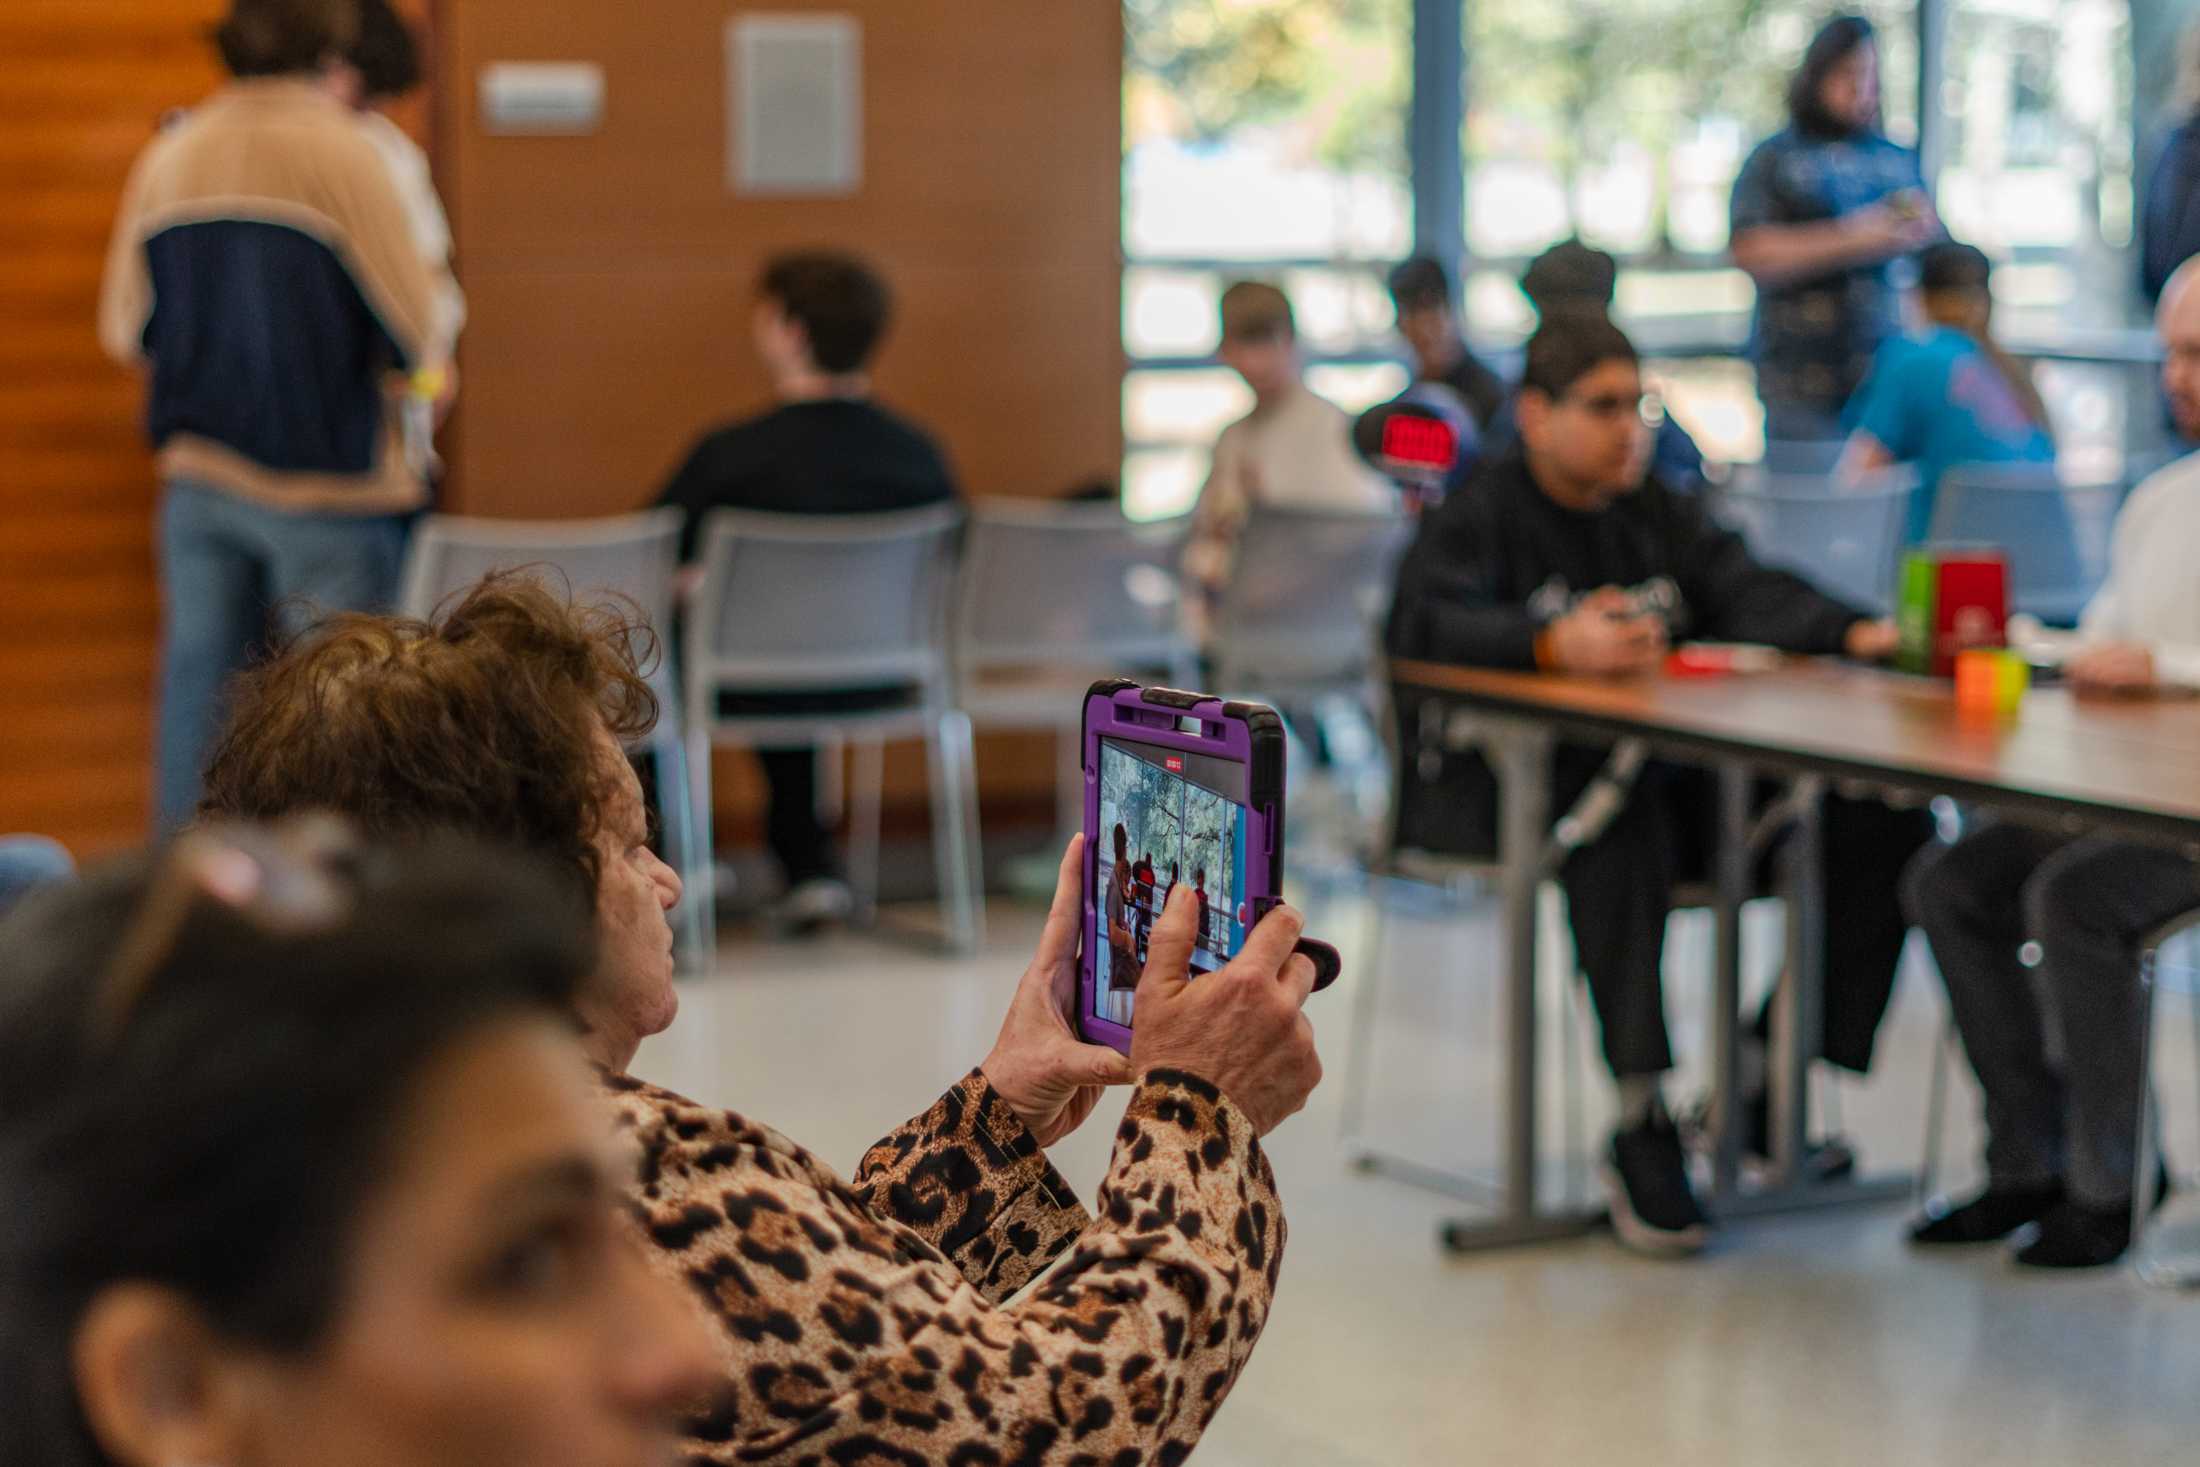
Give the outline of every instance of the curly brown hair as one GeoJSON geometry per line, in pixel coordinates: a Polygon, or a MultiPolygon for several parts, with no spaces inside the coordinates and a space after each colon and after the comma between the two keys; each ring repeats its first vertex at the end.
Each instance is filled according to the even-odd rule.
{"type": "Polygon", "coordinates": [[[544,585],[531,568],[494,573],[444,604],[431,620],[344,613],[319,622],[233,684],[231,713],[208,768],[201,817],[263,820],[314,808],[337,813],[384,839],[448,829],[543,854],[571,872],[592,904],[601,876],[595,839],[612,789],[599,755],[598,728],[628,742],[653,727],[659,707],[644,677],[658,655],[657,637],[631,602],[579,604],[544,585]]]}

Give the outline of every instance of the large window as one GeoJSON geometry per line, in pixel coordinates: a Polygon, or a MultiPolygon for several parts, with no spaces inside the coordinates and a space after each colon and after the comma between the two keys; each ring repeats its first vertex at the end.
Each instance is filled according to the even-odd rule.
{"type": "MultiPolygon", "coordinates": [[[[1762,442],[1750,371],[1738,358],[1754,290],[1726,256],[1729,189],[1750,148],[1783,123],[1785,82],[1828,7],[1809,0],[1560,0],[1540,5],[1463,0],[1126,0],[1125,176],[1126,503],[1141,516],[1180,510],[1195,495],[1214,433],[1248,404],[1242,384],[1212,362],[1215,296],[1237,274],[1271,277],[1294,295],[1316,387],[1354,409],[1403,385],[1380,271],[1422,239],[1448,236],[1417,225],[1415,203],[1448,197],[1415,178],[1406,157],[1417,18],[1462,16],[1465,120],[1452,166],[1463,173],[1464,297],[1469,333],[1487,348],[1516,343],[1533,322],[1514,281],[1531,255],[1574,232],[1622,258],[1618,312],[1642,338],[1671,407],[1716,457],[1750,458],[1762,442]]],[[[2133,88],[2128,0],[1863,0],[1879,31],[1885,127],[1897,140],[1924,146],[1949,228],[1995,256],[2004,331],[2032,341],[2133,320],[2133,88]]],[[[2123,437],[2131,388],[2117,369],[2049,366],[2041,376],[2066,444],[2088,453],[2123,437]]]]}
{"type": "Polygon", "coordinates": [[[1411,37],[1409,0],[1128,0],[1126,8],[1123,334],[1131,365],[1123,390],[1126,509],[1140,519],[1182,512],[1197,494],[1216,433],[1251,404],[1242,382],[1214,361],[1219,293],[1232,279],[1248,276],[1272,280],[1291,294],[1314,388],[1351,409],[1394,395],[1406,380],[1392,356],[1382,270],[1409,251],[1413,218],[1404,147],[1411,37]]]}
{"type": "MultiPolygon", "coordinates": [[[[1470,325],[1483,338],[1515,339],[1533,324],[1514,282],[1528,256],[1573,233],[1621,258],[1618,313],[1646,339],[1686,349],[1653,367],[1669,406],[1715,458],[1753,457],[1761,444],[1760,417],[1747,367],[1717,354],[1741,342],[1754,296],[1752,285],[1727,259],[1729,195],[1734,178],[1754,144],[1784,124],[1786,81],[1825,11],[1797,0],[1569,0],[1551,7],[1469,3],[1466,240],[1476,264],[1466,296],[1470,325]]],[[[1883,108],[1891,136],[1916,142],[1917,30],[1910,0],[1882,0],[1862,7],[1880,32],[1883,108]]]]}

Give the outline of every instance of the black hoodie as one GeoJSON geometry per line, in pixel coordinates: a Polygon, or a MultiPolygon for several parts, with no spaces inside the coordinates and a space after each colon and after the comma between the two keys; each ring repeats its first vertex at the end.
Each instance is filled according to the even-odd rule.
{"type": "MultiPolygon", "coordinates": [[[[1849,629],[1867,614],[1825,595],[1800,577],[1755,562],[1740,538],[1711,519],[1701,499],[1672,492],[1651,478],[1600,512],[1562,508],[1537,486],[1519,448],[1494,461],[1425,517],[1400,569],[1385,642],[1396,658],[1532,671],[1538,633],[1592,592],[1615,585],[1664,619],[1670,641],[1707,640],[1748,641],[1806,654],[1838,654],[1849,629]]],[[[1415,737],[1417,721],[1401,703],[1401,840],[1428,849],[1487,853],[1494,836],[1494,792],[1479,757],[1422,756],[1415,737]]]]}

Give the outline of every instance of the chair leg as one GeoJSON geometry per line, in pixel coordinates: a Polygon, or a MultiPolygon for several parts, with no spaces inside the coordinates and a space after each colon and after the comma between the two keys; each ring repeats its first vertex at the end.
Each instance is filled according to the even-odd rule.
{"type": "Polygon", "coordinates": [[[973,736],[968,716],[951,708],[936,717],[928,743],[928,770],[942,915],[949,946],[959,953],[975,952],[983,938],[982,890],[975,874],[978,840],[974,778],[973,736]]]}
{"type": "MultiPolygon", "coordinates": [[[[694,803],[690,790],[689,757],[684,739],[674,735],[654,737],[650,746],[653,759],[658,809],[667,858],[682,878],[683,890],[695,865],[696,824],[694,803]]],[[[705,944],[701,918],[702,902],[683,895],[678,919],[683,970],[700,974],[710,972],[714,955],[705,944]]]]}
{"type": "Polygon", "coordinates": [[[714,807],[712,789],[713,742],[705,729],[690,730],[686,739],[683,782],[688,805],[687,824],[690,829],[684,868],[681,872],[690,928],[699,962],[705,970],[714,964],[717,944],[715,922],[716,911],[714,831],[714,807]]]}
{"type": "Polygon", "coordinates": [[[2138,1260],[2151,1207],[2157,1166],[2152,1074],[2153,1024],[2159,1008],[2158,951],[2151,948],[2141,955],[2140,980],[2144,995],[2142,1011],[2138,1072],[2141,1089],[2136,1136],[2129,1256],[2138,1260]]]}
{"type": "Polygon", "coordinates": [[[1364,956],[1350,980],[1353,987],[1344,1089],[1340,1110],[1340,1139],[1349,1145],[1363,1134],[1379,976],[1385,969],[1384,955],[1388,926],[1381,876],[1372,876],[1368,888],[1368,913],[1363,926],[1361,952],[1364,956]]]}
{"type": "Polygon", "coordinates": [[[1921,1210],[1935,1193],[1943,1143],[1949,1072],[1955,1041],[1953,1017],[1946,1015],[1935,1037],[1929,1060],[1929,1080],[1921,1161],[1913,1197],[1916,1206],[1921,1210]]]}
{"type": "Polygon", "coordinates": [[[883,740],[868,738],[854,743],[850,786],[850,875],[860,914],[866,922],[875,919],[879,895],[880,854],[882,834],[883,740]]]}

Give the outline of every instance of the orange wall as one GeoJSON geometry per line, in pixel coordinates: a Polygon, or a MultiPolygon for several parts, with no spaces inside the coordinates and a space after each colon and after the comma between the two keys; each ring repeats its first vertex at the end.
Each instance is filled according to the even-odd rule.
{"type": "MultiPolygon", "coordinates": [[[[565,0],[417,0],[433,17],[438,90],[431,133],[471,302],[460,411],[448,439],[454,506],[483,513],[576,515],[641,504],[699,429],[763,398],[744,338],[748,288],[768,251],[809,242],[856,246],[883,264],[900,294],[900,321],[878,372],[884,396],[937,429],[972,491],[1047,494],[1118,464],[1118,8],[1009,0],[849,0],[824,7],[864,22],[864,188],[842,201],[736,201],[723,187],[722,24],[738,6],[701,0],[619,7],[565,0]],[[610,77],[606,126],[585,139],[490,139],[474,126],[474,72],[495,59],[598,59],[610,77]]],[[[223,0],[6,0],[0,7],[0,199],[0,662],[0,830],[41,829],[90,854],[136,841],[145,830],[158,602],[150,538],[154,491],[135,378],[103,360],[92,329],[104,245],[125,172],[167,109],[192,104],[220,81],[206,34],[223,0]]],[[[1051,766],[1044,745],[993,740],[984,754],[989,794],[1036,792],[1051,766]]],[[[892,762],[896,791],[915,792],[906,756],[892,762]]],[[[738,763],[726,780],[734,806],[749,804],[738,763]]]]}
{"type": "MultiPolygon", "coordinates": [[[[1035,4],[1030,0],[776,0],[753,8],[718,0],[612,7],[586,0],[457,0],[442,7],[439,148],[470,311],[449,455],[454,506],[485,514],[558,515],[617,511],[647,503],[701,430],[766,402],[747,327],[753,283],[772,251],[817,243],[856,249],[880,264],[897,293],[897,321],[875,373],[881,396],[938,432],[971,493],[1048,495],[1097,476],[1112,478],[1120,461],[1119,220],[1121,14],[1114,4],[1035,4]],[[744,8],[852,13],[862,24],[863,187],[847,199],[736,199],[725,182],[724,23],[744,8]],[[598,132],[582,137],[489,137],[475,121],[478,69],[495,60],[594,60],[606,71],[605,118],[598,132]]],[[[1048,740],[996,739],[980,753],[988,797],[1043,797],[1054,772],[1048,740]]],[[[745,760],[721,758],[721,810],[749,812],[755,799],[745,760]]],[[[899,802],[922,798],[913,749],[889,759],[889,791],[899,802]]]]}
{"type": "Polygon", "coordinates": [[[149,799],[150,698],[157,615],[151,544],[152,476],[138,429],[138,384],[101,355],[94,336],[94,304],[106,241],[124,175],[165,110],[194,102],[215,84],[217,71],[204,31],[223,8],[218,0],[8,0],[0,6],[0,48],[9,76],[0,93],[0,378],[0,830],[46,831],[89,853],[141,838],[149,799]]]}
{"type": "MultiPolygon", "coordinates": [[[[0,433],[0,831],[46,831],[87,855],[142,840],[149,808],[152,687],[159,618],[151,530],[155,494],[150,459],[140,436],[140,394],[135,376],[105,360],[94,336],[95,299],[108,234],[127,169],[168,110],[193,104],[222,80],[207,33],[226,8],[221,0],[7,0],[0,7],[0,51],[8,76],[0,91],[0,433]]],[[[400,117],[418,130],[427,109],[418,101],[400,117]]],[[[417,14],[426,0],[399,0],[417,14]]]]}

